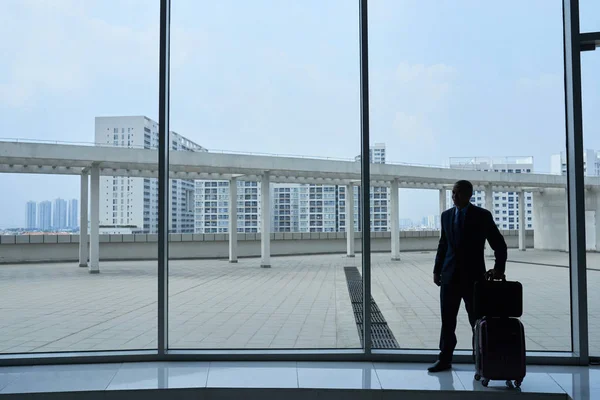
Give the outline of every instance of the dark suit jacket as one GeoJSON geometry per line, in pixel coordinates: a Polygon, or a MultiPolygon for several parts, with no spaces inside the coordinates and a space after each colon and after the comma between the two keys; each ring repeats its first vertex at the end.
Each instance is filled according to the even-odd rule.
{"type": "Polygon", "coordinates": [[[504,274],[507,257],[507,246],[493,219],[492,214],[487,210],[470,204],[464,217],[463,230],[460,244],[456,244],[453,226],[455,208],[444,211],[441,217],[442,230],[435,261],[434,274],[441,274],[442,284],[452,283],[456,271],[463,282],[474,282],[483,278],[486,271],[484,256],[484,249],[486,238],[494,252],[496,261],[494,268],[504,274]]]}

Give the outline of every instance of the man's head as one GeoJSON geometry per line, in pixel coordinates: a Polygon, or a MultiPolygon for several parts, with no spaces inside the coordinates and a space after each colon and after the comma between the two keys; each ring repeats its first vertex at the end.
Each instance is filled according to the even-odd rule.
{"type": "Polygon", "coordinates": [[[462,208],[468,205],[473,194],[473,185],[469,181],[465,180],[460,180],[454,184],[452,191],[452,198],[454,203],[457,207],[462,208]]]}

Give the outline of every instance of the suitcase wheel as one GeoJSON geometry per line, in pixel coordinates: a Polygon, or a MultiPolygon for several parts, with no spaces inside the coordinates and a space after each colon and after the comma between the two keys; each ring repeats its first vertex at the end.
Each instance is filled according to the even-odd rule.
{"type": "MultiPolygon", "coordinates": [[[[513,382],[510,380],[506,380],[506,382],[505,383],[508,388],[514,388],[513,382]]],[[[516,384],[516,381],[515,382],[516,384]]]]}
{"type": "Polygon", "coordinates": [[[483,379],[481,382],[484,387],[487,387],[489,383],[490,380],[488,379],[483,379]]]}
{"type": "Polygon", "coordinates": [[[520,380],[515,380],[514,384],[516,388],[520,388],[521,386],[522,381],[520,380]]]}
{"type": "Polygon", "coordinates": [[[475,373],[474,378],[476,381],[480,381],[481,380],[481,376],[478,374],[476,374],[475,373]]]}

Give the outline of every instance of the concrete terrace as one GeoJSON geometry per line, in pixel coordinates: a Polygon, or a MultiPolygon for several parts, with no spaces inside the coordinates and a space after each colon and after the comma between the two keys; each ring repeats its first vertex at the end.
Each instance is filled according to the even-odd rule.
{"type": "MultiPolygon", "coordinates": [[[[241,259],[237,265],[219,260],[179,260],[170,262],[169,289],[170,347],[187,349],[328,348],[359,348],[360,344],[344,273],[345,266],[361,266],[360,253],[354,258],[337,255],[273,257],[271,269],[260,268],[260,258],[241,259]]],[[[75,263],[0,265],[0,353],[105,350],[151,349],[156,347],[157,296],[156,261],[126,261],[122,262],[101,262],[101,274],[92,275],[75,263]]],[[[434,252],[402,252],[402,261],[391,261],[389,253],[372,254],[373,296],[401,347],[415,349],[436,349],[439,336],[439,291],[430,280],[434,252]]],[[[528,350],[571,351],[568,257],[567,253],[531,250],[524,252],[510,250],[507,271],[509,279],[522,281],[524,288],[525,313],[523,320],[526,329],[528,350]]],[[[600,292],[592,289],[600,285],[600,254],[588,253],[589,320],[591,354],[600,354],[600,292]]],[[[470,347],[470,331],[465,312],[461,311],[458,333],[460,349],[470,347]]]]}

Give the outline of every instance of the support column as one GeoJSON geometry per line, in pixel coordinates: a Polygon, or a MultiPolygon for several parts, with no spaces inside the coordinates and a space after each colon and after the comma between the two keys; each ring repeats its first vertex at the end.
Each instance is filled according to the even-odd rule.
{"type": "Polygon", "coordinates": [[[526,223],[527,225],[526,219],[524,203],[525,205],[525,200],[524,191],[519,191],[518,195],[519,231],[518,230],[519,236],[519,251],[526,251],[526,223]]]}
{"type": "Polygon", "coordinates": [[[265,172],[262,177],[261,184],[261,268],[271,268],[270,257],[270,234],[271,228],[270,211],[270,179],[269,172],[265,172]]]}
{"type": "Polygon", "coordinates": [[[446,211],[447,207],[447,191],[445,188],[439,190],[439,214],[438,221],[440,229],[440,237],[442,233],[442,229],[441,220],[443,212],[446,211]]]}
{"type": "Polygon", "coordinates": [[[79,257],[79,267],[88,267],[88,258],[89,254],[88,243],[88,219],[89,217],[88,212],[89,190],[89,176],[87,171],[82,171],[80,189],[80,224],[79,257]]]}
{"type": "Polygon", "coordinates": [[[229,181],[229,263],[238,263],[237,240],[237,179],[233,178],[229,181]]]}
{"type": "Polygon", "coordinates": [[[355,257],[355,250],[354,217],[354,187],[351,183],[345,187],[346,194],[345,199],[345,209],[346,215],[345,226],[347,242],[347,257],[355,257]]]}
{"type": "Polygon", "coordinates": [[[100,182],[99,167],[94,165],[91,169],[91,206],[90,215],[91,219],[90,240],[90,258],[89,273],[99,273],[99,218],[100,182]]]}
{"type": "Polygon", "coordinates": [[[399,241],[400,237],[399,228],[399,183],[397,179],[394,179],[391,184],[391,259],[394,261],[400,261],[400,250],[399,241]]]}
{"type": "MultiPolygon", "coordinates": [[[[494,218],[494,222],[495,224],[494,203],[494,197],[493,188],[491,184],[485,186],[485,208],[492,214],[492,218],[494,218]]],[[[486,245],[486,255],[490,257],[494,257],[494,252],[488,242],[486,245]]]]}

